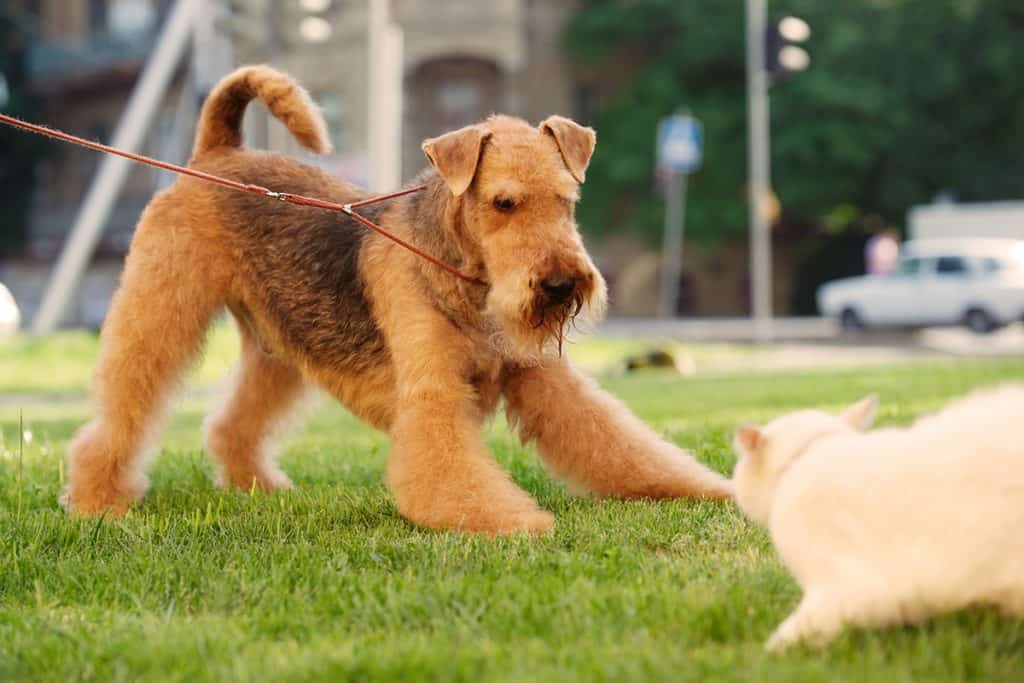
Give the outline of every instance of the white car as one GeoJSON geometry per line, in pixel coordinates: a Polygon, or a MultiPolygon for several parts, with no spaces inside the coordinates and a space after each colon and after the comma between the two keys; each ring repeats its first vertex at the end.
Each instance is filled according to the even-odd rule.
{"type": "Polygon", "coordinates": [[[869,327],[916,328],[937,325],[964,325],[978,333],[988,332],[1024,318],[1024,240],[985,239],[939,240],[908,241],[902,247],[898,266],[891,274],[862,276],[828,282],[817,290],[818,309],[824,315],[838,319],[845,329],[859,329],[869,327]]]}

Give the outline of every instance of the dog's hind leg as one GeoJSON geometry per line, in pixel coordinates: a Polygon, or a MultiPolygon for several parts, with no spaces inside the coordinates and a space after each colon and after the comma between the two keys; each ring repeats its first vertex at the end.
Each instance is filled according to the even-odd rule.
{"type": "Polygon", "coordinates": [[[639,498],[701,497],[715,499],[731,499],[733,492],[728,480],[697,462],[691,455],[661,438],[618,401],[572,367],[566,358],[542,366],[509,370],[505,385],[506,408],[510,421],[518,424],[523,442],[536,441],[542,457],[555,475],[566,480],[574,488],[603,496],[639,498]]]}
{"type": "Polygon", "coordinates": [[[304,383],[300,371],[288,362],[267,355],[243,324],[238,324],[242,345],[241,360],[234,376],[232,393],[220,411],[209,419],[206,425],[206,444],[219,463],[218,483],[248,491],[253,487],[266,491],[291,486],[288,478],[274,463],[271,443],[276,431],[281,428],[304,392],[304,383]]]}
{"type": "Polygon", "coordinates": [[[124,514],[131,502],[141,497],[147,485],[144,454],[156,434],[170,394],[199,351],[209,322],[222,303],[223,290],[217,283],[217,272],[224,270],[211,261],[217,250],[192,237],[182,223],[189,217],[156,201],[146,210],[132,244],[121,283],[103,325],[99,355],[91,389],[97,416],[77,432],[69,447],[69,482],[61,500],[69,512],[81,514],[124,514]]]}

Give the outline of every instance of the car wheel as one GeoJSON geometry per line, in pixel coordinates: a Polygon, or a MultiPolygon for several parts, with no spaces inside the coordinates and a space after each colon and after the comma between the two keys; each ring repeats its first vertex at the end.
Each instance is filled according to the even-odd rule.
{"type": "Polygon", "coordinates": [[[864,323],[857,311],[851,308],[845,308],[840,315],[839,320],[841,328],[845,331],[862,331],[865,327],[864,323]]]}
{"type": "Polygon", "coordinates": [[[999,327],[998,323],[993,316],[983,309],[979,308],[974,308],[967,311],[964,317],[964,323],[968,329],[977,334],[984,334],[991,333],[999,327]]]}

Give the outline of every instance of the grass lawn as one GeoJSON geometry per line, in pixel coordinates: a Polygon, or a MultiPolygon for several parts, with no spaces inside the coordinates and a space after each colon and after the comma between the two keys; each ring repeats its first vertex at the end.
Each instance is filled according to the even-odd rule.
{"type": "MultiPolygon", "coordinates": [[[[554,531],[540,538],[487,539],[418,530],[398,517],[381,482],[387,442],[326,400],[286,445],[281,460],[297,489],[270,497],[224,493],[212,487],[198,427],[209,402],[204,393],[187,395],[173,419],[152,472],[153,487],[144,502],[125,519],[69,520],[56,506],[67,439],[89,413],[81,395],[96,347],[93,336],[79,333],[42,342],[0,341],[0,680],[285,680],[710,681],[1024,681],[1024,625],[981,610],[947,616],[920,627],[845,634],[831,649],[772,656],[763,651],[764,639],[797,602],[798,590],[776,559],[767,537],[730,506],[688,501],[627,503],[573,498],[546,476],[534,452],[518,445],[498,418],[486,435],[495,456],[558,520],[554,531]],[[32,439],[18,443],[19,412],[32,439]]],[[[875,390],[883,396],[882,423],[904,423],[975,386],[1024,377],[1024,360],[950,362],[783,374],[674,376],[655,373],[609,378],[604,383],[658,429],[723,473],[731,471],[730,431],[740,422],[762,420],[797,406],[839,407],[875,390]]],[[[221,329],[193,382],[207,384],[229,364],[235,340],[221,329]]],[[[622,347],[589,341],[572,349],[579,357],[605,361],[622,347]]]]}

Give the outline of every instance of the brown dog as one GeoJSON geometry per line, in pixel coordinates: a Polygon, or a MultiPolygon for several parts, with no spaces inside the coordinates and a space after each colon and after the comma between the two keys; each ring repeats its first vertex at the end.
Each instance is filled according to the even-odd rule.
{"type": "MultiPolygon", "coordinates": [[[[386,475],[400,512],[416,524],[497,534],[548,529],[554,521],[489,458],[479,432],[502,398],[524,441],[534,441],[553,472],[580,490],[617,497],[731,497],[730,483],[659,437],[571,365],[558,351],[565,327],[581,308],[599,316],[605,301],[605,284],[582,245],[573,210],[595,142],[594,131],[555,115],[535,129],[519,119],[497,116],[423,143],[432,168],[419,178],[429,189],[363,211],[384,227],[487,284],[468,283],[360,226],[342,214],[287,204],[184,177],[155,197],[143,213],[104,330],[94,385],[97,418],[78,432],[70,448],[70,481],[63,502],[75,514],[123,513],[146,489],[143,454],[154,438],[168,395],[199,351],[209,322],[226,306],[236,319],[242,339],[242,356],[232,396],[208,424],[207,439],[225,485],[272,490],[291,483],[272,461],[268,441],[309,384],[325,389],[362,420],[389,433],[393,442],[386,475]]],[[[366,196],[362,190],[285,157],[241,149],[240,123],[247,103],[259,98],[307,148],[321,153],[329,147],[324,122],[305,92],[285,76],[264,66],[240,69],[220,83],[204,106],[191,164],[198,169],[280,191],[350,203],[366,196]]]]}

